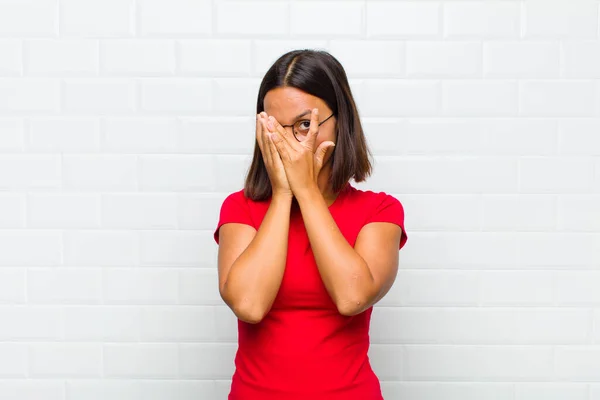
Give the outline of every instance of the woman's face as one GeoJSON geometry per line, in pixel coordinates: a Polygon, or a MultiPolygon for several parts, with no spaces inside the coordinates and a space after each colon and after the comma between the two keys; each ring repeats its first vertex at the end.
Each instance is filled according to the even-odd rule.
{"type": "MultiPolygon", "coordinates": [[[[293,87],[279,87],[268,91],[264,98],[264,107],[265,111],[269,116],[273,116],[281,125],[291,125],[297,122],[307,120],[302,125],[306,127],[310,126],[310,113],[313,108],[318,108],[319,112],[318,119],[319,123],[323,121],[333,113],[323,100],[293,87]]],[[[319,128],[314,150],[314,152],[323,141],[331,141],[335,143],[337,138],[335,126],[337,117],[333,116],[323,123],[319,128]]],[[[324,165],[332,154],[330,149],[325,156],[324,165]]],[[[289,133],[292,134],[292,127],[286,127],[289,133]]]]}

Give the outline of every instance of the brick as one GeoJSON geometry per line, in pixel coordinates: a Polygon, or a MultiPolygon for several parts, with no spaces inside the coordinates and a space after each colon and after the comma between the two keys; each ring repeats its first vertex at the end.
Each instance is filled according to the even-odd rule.
{"type": "Polygon", "coordinates": [[[175,45],[173,41],[169,40],[135,40],[125,39],[123,40],[103,40],[100,47],[103,73],[111,75],[157,76],[164,75],[172,75],[175,71],[175,45]]]}
{"type": "MultiPolygon", "coordinates": [[[[397,306],[434,307],[438,306],[442,307],[474,305],[478,304],[479,298],[479,286],[478,273],[473,271],[454,271],[400,270],[393,287],[383,299],[377,304],[382,307],[388,307],[395,310],[397,306]]],[[[379,322],[374,321],[373,335],[379,335],[386,334],[380,330],[387,329],[383,326],[389,321],[378,318],[379,322]]],[[[400,264],[409,265],[404,261],[400,261],[400,264]]]]}
{"type": "Polygon", "coordinates": [[[485,38],[489,39],[506,38],[520,38],[520,2],[498,1],[487,1],[483,2],[475,1],[450,1],[444,3],[443,14],[443,34],[445,38],[485,38]]]}
{"type": "Polygon", "coordinates": [[[0,398],[12,399],[29,400],[43,398],[46,400],[64,400],[66,395],[65,390],[65,384],[59,380],[45,380],[23,379],[3,379],[0,383],[0,398]]]}
{"type": "Polygon", "coordinates": [[[554,199],[549,197],[535,194],[505,194],[501,195],[486,195],[482,197],[482,229],[488,231],[550,231],[554,229],[556,225],[556,203],[554,199]]]}
{"type": "Polygon", "coordinates": [[[64,318],[63,309],[56,307],[28,305],[30,306],[12,306],[0,307],[0,315],[5,324],[0,334],[1,340],[9,342],[17,340],[40,341],[54,341],[62,339],[64,330],[64,318]]]}
{"type": "Polygon", "coordinates": [[[556,348],[555,359],[556,370],[555,372],[557,379],[563,380],[568,379],[582,381],[597,381],[600,377],[600,350],[597,346],[593,347],[587,347],[579,346],[575,347],[567,346],[561,346],[556,348]]]}
{"type": "Polygon", "coordinates": [[[521,116],[540,117],[590,117],[595,115],[595,104],[597,93],[592,81],[562,81],[533,80],[529,81],[519,81],[519,111],[521,116]]]}
{"type": "Polygon", "coordinates": [[[71,113],[83,113],[106,114],[134,112],[136,105],[136,92],[134,82],[126,79],[69,79],[64,83],[65,111],[71,113]]]}
{"type": "Polygon", "coordinates": [[[181,35],[206,36],[211,34],[213,29],[213,17],[212,4],[210,0],[138,0],[139,26],[138,30],[141,35],[155,37],[181,35]]]}
{"type": "Polygon", "coordinates": [[[363,97],[360,102],[363,115],[371,117],[431,116],[439,114],[439,105],[440,97],[439,84],[435,82],[411,80],[371,80],[364,82],[363,97]],[[389,100],[393,98],[393,102],[389,100]]]}
{"type": "Polygon", "coordinates": [[[139,240],[136,233],[131,231],[68,230],[64,232],[64,265],[71,266],[128,266],[137,264],[139,240]]]}
{"type": "Polygon", "coordinates": [[[424,310],[419,308],[380,307],[373,312],[373,320],[387,321],[386,328],[374,332],[372,339],[374,343],[446,343],[470,345],[477,344],[549,344],[560,343],[585,344],[590,333],[589,310],[563,308],[538,310],[524,308],[517,310],[506,308],[487,309],[474,307],[470,308],[464,307],[455,308],[451,307],[437,308],[424,310]]]}
{"type": "Polygon", "coordinates": [[[218,2],[216,14],[216,33],[222,37],[249,36],[275,36],[288,34],[293,20],[289,20],[289,7],[286,2],[244,1],[225,1],[223,2],[218,2]]]}
{"type": "Polygon", "coordinates": [[[135,14],[135,0],[91,0],[83,2],[79,0],[60,0],[60,30],[61,36],[106,37],[111,37],[130,36],[134,33],[133,28],[133,17],[135,14]]]}
{"type": "Polygon", "coordinates": [[[574,119],[563,119],[559,121],[559,154],[565,155],[600,156],[600,136],[597,135],[600,130],[600,120],[596,119],[574,119]]]}
{"type": "Polygon", "coordinates": [[[177,152],[187,153],[214,154],[227,154],[248,155],[252,154],[256,141],[256,121],[253,114],[249,117],[230,117],[226,116],[220,117],[216,116],[200,117],[185,117],[181,118],[181,134],[177,152]],[[206,139],[210,136],[210,140],[206,139]]]}
{"type": "Polygon", "coordinates": [[[563,65],[563,76],[567,78],[586,79],[600,79],[600,43],[597,41],[562,41],[561,45],[563,65]]]}
{"type": "MultiPolygon", "coordinates": [[[[317,2],[292,2],[290,6],[290,29],[292,35],[310,36],[314,37],[319,36],[326,35],[330,37],[340,37],[345,36],[356,37],[362,34],[362,23],[365,6],[363,2],[357,1],[336,2],[332,1],[321,1],[317,2]],[[332,14],[337,17],[331,18],[332,14]]],[[[247,20],[253,21],[255,26],[260,26],[271,27],[271,21],[275,21],[270,16],[266,16],[267,24],[256,24],[254,17],[247,20]]],[[[257,8],[262,12],[265,8],[257,8]]],[[[267,7],[271,8],[272,4],[267,7]]],[[[284,29],[287,27],[283,25],[284,29]]]]}
{"type": "Polygon", "coordinates": [[[158,155],[145,155],[140,157],[139,178],[140,191],[187,191],[210,190],[215,187],[216,181],[216,175],[212,157],[208,155],[177,155],[173,156],[169,155],[162,156],[158,155]]]}
{"type": "Polygon", "coordinates": [[[189,39],[179,41],[180,62],[179,67],[179,72],[183,74],[188,74],[208,76],[230,76],[234,77],[245,76],[249,76],[251,72],[252,49],[251,42],[247,40],[237,39],[189,39]]]}
{"type": "Polygon", "coordinates": [[[588,400],[587,393],[588,393],[587,384],[583,383],[557,382],[532,383],[524,382],[515,384],[515,400],[521,400],[543,398],[547,400],[558,400],[567,398],[571,400],[588,400]]]}
{"type": "Polygon", "coordinates": [[[260,87],[260,83],[258,79],[235,78],[215,78],[213,85],[213,95],[214,111],[219,114],[230,116],[242,116],[255,115],[256,109],[256,96],[260,87]]]}
{"type": "Polygon", "coordinates": [[[28,270],[28,303],[33,304],[100,304],[102,301],[102,286],[101,271],[98,269],[84,268],[41,268],[28,270]]]}
{"type": "Polygon", "coordinates": [[[36,378],[63,377],[101,377],[103,359],[101,344],[91,343],[35,343],[30,345],[30,365],[31,377],[36,378]]]}
{"type": "Polygon", "coordinates": [[[100,150],[100,124],[99,120],[95,118],[77,117],[59,117],[35,117],[28,120],[29,133],[28,138],[27,149],[30,151],[46,153],[75,153],[88,152],[93,153],[100,150]]]}
{"type": "Polygon", "coordinates": [[[188,344],[183,344],[179,346],[180,363],[179,366],[181,376],[191,379],[197,378],[210,379],[223,379],[230,378],[233,373],[234,366],[231,361],[234,359],[237,345],[233,343],[215,343],[211,344],[205,343],[192,343],[188,344]],[[206,358],[214,361],[210,363],[205,363],[206,358]]]}
{"type": "Polygon", "coordinates": [[[470,397],[475,398],[501,400],[514,400],[514,383],[480,382],[461,382],[417,381],[412,382],[402,381],[382,381],[381,385],[384,398],[397,399],[407,398],[424,399],[434,399],[438,398],[455,399],[467,399],[470,397]]]}
{"type": "Polygon", "coordinates": [[[63,184],[65,189],[80,191],[96,191],[103,190],[126,191],[133,191],[137,190],[137,161],[135,155],[123,155],[101,154],[97,155],[90,154],[86,155],[65,155],[63,158],[63,184]]]}
{"type": "Polygon", "coordinates": [[[100,199],[98,195],[94,194],[58,193],[31,193],[27,199],[27,226],[30,228],[96,228],[100,227],[100,199]]]}
{"type": "Polygon", "coordinates": [[[77,306],[68,307],[64,309],[65,317],[65,339],[69,341],[100,341],[123,342],[136,342],[140,340],[140,311],[139,307],[131,306],[103,306],[92,305],[90,306],[78,304],[77,306]]]}
{"type": "Polygon", "coordinates": [[[407,364],[405,377],[412,380],[460,380],[471,379],[479,381],[498,380],[550,380],[553,375],[553,347],[549,345],[531,346],[517,346],[465,345],[461,346],[453,345],[427,346],[415,345],[410,345],[405,347],[407,364]],[[496,361],[492,363],[485,362],[491,359],[496,361]]]}
{"type": "Polygon", "coordinates": [[[20,40],[4,39],[0,39],[0,76],[20,76],[23,70],[22,53],[22,44],[20,40]]]}
{"type": "Polygon", "coordinates": [[[23,120],[16,118],[4,118],[0,117],[0,132],[3,132],[0,136],[0,152],[21,152],[23,149],[25,140],[25,136],[23,120]]]}
{"type": "Polygon", "coordinates": [[[560,305],[577,306],[596,305],[600,304],[600,293],[595,289],[600,281],[600,272],[595,270],[585,271],[555,271],[555,289],[556,303],[560,305]]]}
{"type": "Polygon", "coordinates": [[[104,376],[115,378],[135,377],[136,378],[173,378],[178,376],[178,362],[179,360],[177,344],[169,344],[154,343],[150,344],[108,344],[104,345],[103,358],[104,376]]]}
{"type": "Polygon", "coordinates": [[[534,157],[523,157],[520,161],[519,171],[520,173],[520,191],[526,193],[565,193],[589,192],[593,182],[593,160],[581,157],[554,157],[550,158],[534,157]]]}
{"type": "Polygon", "coordinates": [[[58,189],[61,185],[61,171],[60,156],[56,155],[25,155],[0,155],[0,188],[10,190],[58,189]]]}
{"type": "Polygon", "coordinates": [[[188,269],[180,271],[180,289],[181,303],[192,305],[209,305],[218,306],[223,305],[223,301],[220,296],[218,286],[218,277],[217,268],[213,268],[192,269],[188,269]]]}
{"type": "Polygon", "coordinates": [[[518,264],[520,268],[550,268],[548,267],[589,268],[594,267],[598,263],[600,256],[597,249],[598,241],[592,233],[573,233],[551,232],[537,232],[533,233],[523,233],[519,235],[517,256],[518,260],[518,264]]]}
{"type": "Polygon", "coordinates": [[[141,100],[141,109],[146,112],[163,112],[167,113],[176,112],[188,114],[191,113],[209,113],[213,108],[213,94],[212,84],[209,79],[193,79],[155,78],[142,80],[140,84],[141,100]]]}
{"type": "MultiPolygon", "coordinates": [[[[554,276],[552,271],[481,271],[480,276],[480,286],[481,306],[511,306],[515,308],[511,312],[516,313],[525,311],[524,306],[545,306],[549,307],[553,305],[554,276]]],[[[582,333],[586,332],[586,326],[578,325],[570,334],[574,337],[583,328],[582,333]]],[[[505,338],[505,342],[516,338],[520,328],[515,326],[511,337],[505,338]]],[[[546,313],[554,312],[559,317],[562,310],[556,309],[544,311],[546,313]]],[[[552,329],[558,335],[567,330],[556,327],[552,329]]],[[[537,343],[541,338],[531,339],[537,343]]],[[[585,320],[587,318],[579,316],[581,325],[581,319],[585,320]]],[[[547,327],[542,328],[543,324],[540,324],[540,329],[546,329],[547,327]]],[[[538,332],[540,336],[545,332],[538,332]]],[[[577,313],[580,310],[572,310],[577,313]]],[[[528,314],[526,318],[532,318],[528,314]]]]}
{"type": "Polygon", "coordinates": [[[25,66],[25,74],[32,76],[83,76],[96,75],[98,72],[98,45],[97,41],[86,39],[40,39],[36,40],[28,40],[24,42],[25,66]]]}
{"type": "Polygon", "coordinates": [[[60,111],[60,84],[59,80],[38,78],[22,78],[18,79],[10,78],[2,78],[0,81],[0,113],[8,112],[9,113],[29,113],[33,112],[37,113],[56,112],[60,111]]]}
{"type": "Polygon", "coordinates": [[[192,307],[172,306],[153,306],[151,307],[143,307],[141,311],[141,340],[153,342],[188,342],[192,341],[197,342],[213,342],[217,339],[215,325],[215,311],[214,307],[206,306],[196,306],[192,307]]]}
{"type": "MultiPolygon", "coordinates": [[[[141,264],[148,266],[174,265],[181,266],[196,266],[202,261],[206,254],[200,251],[201,247],[193,244],[200,243],[203,237],[200,233],[192,231],[173,231],[171,230],[162,232],[154,230],[141,233],[140,242],[141,251],[140,256],[141,264]],[[168,246],[161,246],[159,243],[168,244],[168,246]]],[[[174,212],[174,204],[171,204],[174,212]]],[[[176,200],[172,197],[171,200],[176,200]]]]}
{"type": "Polygon", "coordinates": [[[0,4],[0,36],[6,35],[22,37],[33,37],[56,36],[58,32],[58,25],[57,0],[3,0],[0,4]]]}
{"type": "Polygon", "coordinates": [[[557,212],[558,217],[557,228],[562,231],[589,232],[596,232],[600,231],[600,195],[592,195],[587,194],[583,195],[562,195],[558,197],[557,212]]]}
{"type": "Polygon", "coordinates": [[[406,44],[407,57],[407,75],[412,78],[419,77],[476,77],[481,76],[482,66],[482,51],[481,44],[476,42],[435,42],[413,41],[406,44]]]}
{"type": "Polygon", "coordinates": [[[483,117],[516,116],[518,108],[518,96],[517,83],[512,81],[494,81],[490,80],[484,81],[473,80],[469,81],[463,80],[442,81],[442,107],[444,116],[471,117],[483,117]]]}
{"type": "Polygon", "coordinates": [[[178,304],[178,275],[176,270],[168,265],[168,268],[117,268],[105,269],[103,278],[104,286],[104,294],[105,304],[123,304],[146,305],[169,305],[178,304]]]}
{"type": "Polygon", "coordinates": [[[28,375],[28,349],[26,344],[12,343],[0,343],[0,375],[3,379],[10,378],[26,378],[28,375]]]}
{"type": "Polygon", "coordinates": [[[2,193],[0,196],[0,228],[4,229],[11,228],[25,228],[26,204],[26,195],[22,193],[2,193]]]}
{"type": "Polygon", "coordinates": [[[332,40],[329,51],[337,58],[344,67],[347,75],[355,77],[396,77],[405,75],[405,46],[402,42],[388,41],[363,41],[341,40],[332,40]]]}
{"type": "Polygon", "coordinates": [[[483,44],[484,76],[487,78],[558,78],[560,74],[560,51],[559,44],[554,42],[533,41],[529,42],[521,41],[491,41],[483,44]]]}
{"type": "Polygon", "coordinates": [[[177,119],[173,117],[150,117],[122,117],[106,118],[104,121],[104,131],[102,147],[105,151],[113,153],[170,153],[184,150],[178,150],[179,137],[178,134],[179,129],[177,119]]]}
{"type": "Polygon", "coordinates": [[[440,29],[440,4],[436,2],[392,2],[375,1],[367,3],[366,10],[367,38],[430,38],[437,37],[441,34],[440,29]]]}
{"type": "Polygon", "coordinates": [[[539,38],[544,37],[578,39],[588,38],[591,39],[596,39],[598,34],[598,2],[594,0],[580,0],[575,2],[566,0],[528,0],[524,5],[524,37],[529,38],[539,38]]]}

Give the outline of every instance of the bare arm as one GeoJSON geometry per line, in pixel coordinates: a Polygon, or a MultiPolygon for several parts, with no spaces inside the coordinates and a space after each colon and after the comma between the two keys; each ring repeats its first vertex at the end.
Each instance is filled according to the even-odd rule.
{"type": "Polygon", "coordinates": [[[281,195],[273,197],[268,210],[258,230],[244,224],[232,223],[224,224],[219,231],[218,267],[219,271],[219,291],[222,298],[240,320],[250,323],[259,323],[271,308],[280,286],[285,268],[287,252],[292,196],[281,195]]]}
{"type": "Polygon", "coordinates": [[[396,277],[398,268],[398,249],[401,236],[401,227],[390,223],[371,223],[364,226],[359,233],[354,249],[342,234],[330,213],[324,199],[316,187],[312,190],[303,192],[297,196],[317,266],[323,281],[340,314],[348,316],[359,314],[380,300],[390,289],[396,277]]]}

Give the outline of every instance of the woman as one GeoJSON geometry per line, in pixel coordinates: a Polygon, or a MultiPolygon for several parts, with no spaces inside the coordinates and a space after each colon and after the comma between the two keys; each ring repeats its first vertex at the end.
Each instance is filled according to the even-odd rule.
{"type": "Polygon", "coordinates": [[[403,207],[397,199],[383,192],[361,191],[350,185],[349,180],[364,181],[371,172],[369,153],[359,117],[343,66],[326,51],[298,50],[282,55],[267,72],[261,84],[258,97],[254,156],[243,189],[230,194],[223,202],[214,238],[219,245],[218,260],[219,289],[222,297],[238,318],[238,347],[229,400],[382,400],[379,380],[372,369],[368,358],[370,321],[373,305],[385,295],[393,284],[398,269],[398,251],[406,242],[403,207]]]}

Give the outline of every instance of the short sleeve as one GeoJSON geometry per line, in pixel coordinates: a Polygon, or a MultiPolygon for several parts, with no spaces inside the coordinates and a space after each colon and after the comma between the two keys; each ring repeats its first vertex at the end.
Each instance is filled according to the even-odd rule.
{"type": "Polygon", "coordinates": [[[218,224],[214,232],[214,239],[217,244],[219,243],[219,230],[221,226],[227,223],[240,223],[249,225],[254,227],[250,212],[250,208],[242,190],[237,192],[232,193],[226,197],[221,206],[218,224]]]}
{"type": "Polygon", "coordinates": [[[381,192],[376,197],[374,210],[370,217],[368,218],[367,223],[374,222],[388,222],[393,223],[401,227],[402,231],[399,249],[403,247],[408,238],[404,225],[404,209],[400,201],[391,195],[381,192]]]}

